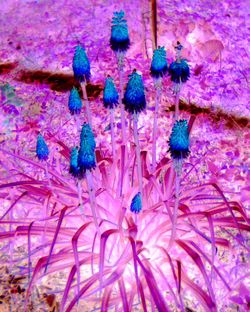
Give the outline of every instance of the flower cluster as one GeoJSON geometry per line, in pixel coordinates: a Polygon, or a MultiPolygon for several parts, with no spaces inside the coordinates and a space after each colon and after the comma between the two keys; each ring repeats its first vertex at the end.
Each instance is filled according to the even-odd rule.
{"type": "Polygon", "coordinates": [[[95,153],[93,149],[89,145],[85,145],[80,147],[78,158],[78,163],[81,175],[82,174],[84,174],[87,170],[91,170],[95,168],[96,166],[96,162],[95,153]]]}
{"type": "Polygon", "coordinates": [[[118,92],[114,84],[113,80],[114,79],[109,76],[108,76],[105,82],[105,85],[103,95],[103,101],[105,108],[107,108],[112,109],[118,105],[118,101],[119,97],[118,92]]]}
{"type": "Polygon", "coordinates": [[[141,75],[140,75],[134,70],[132,74],[129,75],[129,80],[127,84],[126,89],[123,100],[124,106],[125,104],[125,109],[130,113],[138,113],[144,110],[146,106],[146,102],[144,90],[144,87],[141,75]]]}
{"type": "Polygon", "coordinates": [[[124,52],[129,48],[130,44],[129,34],[128,31],[127,22],[123,15],[125,15],[124,11],[119,11],[121,12],[114,12],[114,17],[112,18],[111,35],[110,41],[111,49],[116,52],[124,52]]]}
{"type": "Polygon", "coordinates": [[[38,134],[36,148],[36,154],[39,160],[46,160],[48,159],[49,151],[48,147],[42,135],[40,134],[38,134]]]}
{"type": "Polygon", "coordinates": [[[95,152],[96,144],[92,130],[89,124],[83,124],[82,129],[80,137],[80,148],[75,147],[71,150],[70,161],[70,167],[69,172],[75,177],[79,178],[79,179],[83,177],[87,170],[91,170],[95,168],[96,166],[96,161],[95,152]]]}
{"type": "Polygon", "coordinates": [[[136,213],[136,214],[140,212],[142,209],[142,204],[141,193],[139,192],[133,197],[130,207],[131,212],[136,213]]]}
{"type": "Polygon", "coordinates": [[[189,66],[186,61],[187,60],[182,59],[171,63],[169,67],[169,73],[171,76],[171,81],[176,82],[174,83],[186,82],[190,76],[190,71],[189,66]]]}
{"type": "Polygon", "coordinates": [[[158,48],[154,50],[151,66],[150,70],[152,77],[157,78],[162,77],[167,73],[168,67],[166,56],[166,52],[164,48],[165,47],[158,47],[158,48]]]}
{"type": "Polygon", "coordinates": [[[87,55],[84,48],[83,49],[80,45],[76,47],[76,48],[73,60],[73,69],[75,78],[80,82],[82,82],[85,80],[89,80],[91,75],[90,70],[90,63],[88,59],[87,55]]]}
{"type": "Polygon", "coordinates": [[[95,150],[96,146],[96,144],[93,132],[89,124],[85,123],[82,127],[81,133],[80,136],[80,145],[81,149],[82,147],[87,145],[91,147],[91,149],[95,150]]]}
{"type": "Polygon", "coordinates": [[[187,158],[190,152],[189,149],[189,143],[190,145],[189,136],[188,125],[186,120],[178,120],[180,121],[176,121],[172,129],[172,130],[169,141],[169,150],[173,159],[182,159],[187,158]]]}
{"type": "Polygon", "coordinates": [[[96,165],[95,150],[96,144],[92,130],[89,124],[84,124],[82,128],[81,134],[80,137],[80,148],[78,158],[78,165],[80,169],[81,174],[83,174],[88,170],[94,169],[96,165]]]}
{"type": "Polygon", "coordinates": [[[78,156],[79,150],[78,152],[78,147],[73,147],[75,148],[72,148],[70,155],[70,168],[69,172],[75,177],[80,177],[80,169],[78,165],[78,156]]]}
{"type": "Polygon", "coordinates": [[[80,114],[81,109],[82,107],[82,103],[78,90],[75,88],[73,88],[70,93],[68,104],[68,109],[69,107],[70,112],[72,115],[76,114],[80,114]]]}

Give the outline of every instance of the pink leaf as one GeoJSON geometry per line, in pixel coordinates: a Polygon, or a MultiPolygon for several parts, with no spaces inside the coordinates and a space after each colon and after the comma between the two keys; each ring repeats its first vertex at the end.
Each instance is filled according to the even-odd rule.
{"type": "MultiPolygon", "coordinates": [[[[63,292],[62,300],[60,306],[60,312],[63,312],[64,310],[65,305],[68,297],[68,294],[70,290],[72,283],[74,279],[74,276],[76,272],[76,265],[73,265],[73,266],[69,274],[68,279],[66,285],[64,289],[64,294],[63,292]]],[[[88,257],[84,259],[79,262],[79,266],[83,264],[86,264],[90,262],[91,258],[91,256],[88,256],[88,257]]],[[[80,299],[80,296],[79,297],[80,299]]]]}
{"type": "Polygon", "coordinates": [[[102,282],[104,266],[105,255],[106,243],[109,236],[115,234],[115,233],[119,233],[119,230],[115,229],[112,229],[108,230],[103,233],[102,232],[100,243],[100,257],[99,264],[100,282],[100,287],[102,287],[102,282]]]}
{"type": "Polygon", "coordinates": [[[201,287],[200,287],[191,280],[190,280],[186,274],[183,274],[183,280],[186,285],[190,287],[191,291],[192,290],[204,307],[206,311],[207,312],[216,312],[217,310],[215,304],[212,300],[210,296],[208,296],[206,292],[203,291],[201,287]]]}
{"type": "Polygon", "coordinates": [[[109,301],[110,299],[113,286],[114,285],[109,285],[111,286],[106,287],[104,291],[104,294],[102,299],[101,312],[108,312],[109,310],[109,301]]]}
{"type": "Polygon", "coordinates": [[[142,269],[144,273],[145,278],[148,285],[149,290],[154,301],[159,311],[161,311],[168,312],[169,310],[165,302],[159,289],[157,285],[157,283],[149,267],[147,269],[144,265],[141,260],[137,256],[137,260],[142,269]]]}
{"type": "Polygon", "coordinates": [[[139,285],[140,295],[142,303],[143,311],[146,312],[147,312],[147,306],[145,298],[145,296],[142,284],[139,279],[139,285]]]}
{"type": "Polygon", "coordinates": [[[123,311],[125,312],[129,312],[129,308],[127,296],[126,290],[123,278],[120,278],[118,284],[119,282],[119,287],[122,300],[123,306],[123,311]]]}
{"type": "Polygon", "coordinates": [[[60,228],[65,214],[67,209],[70,207],[65,206],[67,207],[64,207],[61,211],[57,225],[54,236],[49,253],[49,254],[45,268],[45,273],[46,273],[50,259],[51,256],[56,242],[57,237],[59,233],[60,228]]]}
{"type": "Polygon", "coordinates": [[[244,302],[242,298],[240,297],[235,296],[231,296],[230,299],[231,300],[236,303],[241,305],[245,303],[244,302]]]}
{"type": "Polygon", "coordinates": [[[139,281],[138,272],[137,259],[136,261],[137,257],[137,253],[136,246],[134,239],[131,237],[129,237],[129,239],[131,243],[133,256],[134,264],[135,277],[137,286],[138,294],[138,298],[139,296],[139,281]]]}
{"type": "Polygon", "coordinates": [[[177,244],[186,251],[189,256],[191,257],[196,264],[202,274],[205,281],[210,295],[213,300],[213,302],[215,302],[213,290],[206,272],[206,270],[202,261],[198,253],[188,246],[185,242],[180,240],[176,240],[177,244]]]}
{"type": "Polygon", "coordinates": [[[77,280],[78,294],[80,291],[80,269],[78,253],[77,248],[78,239],[81,234],[91,223],[90,221],[79,228],[75,234],[72,239],[72,244],[74,256],[77,270],[77,280]]]}

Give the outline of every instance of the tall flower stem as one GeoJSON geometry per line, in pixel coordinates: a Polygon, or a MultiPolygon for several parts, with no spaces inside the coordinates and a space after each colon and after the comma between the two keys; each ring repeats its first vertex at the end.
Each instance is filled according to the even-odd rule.
{"type": "Polygon", "coordinates": [[[124,53],[122,52],[118,52],[117,55],[118,66],[119,78],[119,101],[121,113],[121,120],[122,140],[122,146],[123,144],[125,150],[124,157],[123,161],[120,162],[120,196],[124,195],[123,194],[123,188],[124,168],[126,157],[126,147],[125,149],[126,143],[126,131],[125,114],[125,110],[124,105],[122,101],[124,94],[123,87],[124,89],[123,82],[123,69],[124,53]]]}
{"type": "Polygon", "coordinates": [[[83,208],[82,193],[81,180],[77,179],[76,183],[77,183],[78,194],[79,206],[82,217],[84,218],[85,216],[83,208]]]}
{"type": "Polygon", "coordinates": [[[77,137],[81,131],[81,122],[78,114],[75,114],[74,117],[75,117],[75,121],[77,130],[77,137]]]}
{"type": "Polygon", "coordinates": [[[174,180],[175,172],[173,166],[171,165],[168,179],[166,189],[166,195],[167,205],[168,209],[169,217],[171,220],[172,222],[172,215],[169,214],[171,214],[170,205],[170,197],[173,185],[174,185],[174,180]]]}
{"type": "Polygon", "coordinates": [[[189,147],[190,142],[189,137],[189,133],[187,120],[177,120],[174,124],[170,137],[169,142],[169,149],[171,156],[173,160],[173,166],[176,174],[175,177],[175,201],[172,222],[172,231],[170,239],[168,248],[172,248],[171,247],[176,236],[176,229],[178,213],[179,203],[180,179],[182,171],[183,160],[187,158],[190,152],[189,147]]]}
{"type": "Polygon", "coordinates": [[[126,153],[125,149],[125,145],[121,145],[120,148],[120,163],[119,180],[117,192],[117,196],[122,197],[123,195],[123,183],[125,171],[125,157],[126,157],[125,153],[126,153]]]}
{"type": "Polygon", "coordinates": [[[134,220],[135,224],[137,227],[138,230],[138,218],[136,213],[135,215],[135,219],[134,220]]]}
{"type": "Polygon", "coordinates": [[[175,97],[175,112],[174,119],[177,120],[178,120],[180,114],[179,105],[180,96],[181,88],[181,80],[180,83],[176,83],[174,87],[175,97]]]}
{"type": "Polygon", "coordinates": [[[121,119],[122,137],[122,144],[125,144],[126,140],[126,131],[125,114],[125,110],[124,106],[122,102],[123,96],[123,87],[124,89],[123,82],[123,69],[124,53],[122,52],[118,52],[117,55],[118,66],[119,78],[119,86],[120,90],[119,94],[119,98],[121,113],[121,119]]]}
{"type": "Polygon", "coordinates": [[[96,201],[94,189],[94,186],[92,174],[88,169],[86,172],[86,178],[88,191],[89,195],[90,205],[95,226],[99,236],[101,235],[100,229],[99,226],[97,219],[96,205],[96,201]]]}
{"type": "Polygon", "coordinates": [[[173,215],[172,229],[171,236],[169,244],[169,247],[170,249],[176,237],[176,231],[178,214],[179,202],[180,184],[181,173],[182,169],[182,159],[178,159],[180,160],[175,160],[175,169],[176,173],[175,186],[175,201],[173,215]]]}
{"type": "MultiPolygon", "coordinates": [[[[156,86],[156,93],[155,108],[154,115],[153,130],[153,134],[152,151],[152,171],[154,172],[156,168],[156,148],[157,130],[157,122],[159,109],[159,105],[161,100],[161,86],[156,86]]],[[[161,82],[160,83],[161,85],[161,82]]]]}
{"type": "Polygon", "coordinates": [[[136,147],[136,154],[137,164],[138,176],[139,186],[139,190],[141,194],[142,197],[143,195],[143,191],[142,174],[141,160],[140,153],[139,139],[138,134],[138,115],[139,114],[135,113],[133,115],[133,123],[134,139],[136,147]]]}
{"type": "Polygon", "coordinates": [[[114,108],[110,109],[110,120],[111,132],[111,136],[112,150],[113,162],[115,158],[115,140],[114,125],[114,109],[112,109],[114,108]]]}
{"type": "Polygon", "coordinates": [[[87,120],[90,126],[92,127],[92,119],[89,103],[87,93],[86,84],[87,86],[86,79],[83,80],[85,81],[81,83],[82,90],[83,92],[83,96],[86,108],[86,110],[87,120]]]}

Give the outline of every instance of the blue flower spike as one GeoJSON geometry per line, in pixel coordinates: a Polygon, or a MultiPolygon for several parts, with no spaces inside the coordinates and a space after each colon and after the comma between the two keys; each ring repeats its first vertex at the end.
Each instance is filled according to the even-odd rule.
{"type": "Polygon", "coordinates": [[[86,144],[82,146],[81,145],[78,156],[78,164],[81,176],[85,174],[87,170],[91,170],[90,171],[96,167],[96,164],[95,151],[90,145],[86,144]]]}
{"type": "Polygon", "coordinates": [[[38,134],[36,148],[36,154],[39,160],[46,160],[48,159],[49,151],[48,147],[42,135],[40,134],[38,134]]]}
{"type": "Polygon", "coordinates": [[[171,81],[172,81],[179,84],[180,82],[184,83],[189,79],[190,75],[190,71],[188,63],[187,64],[186,60],[182,59],[183,60],[172,62],[170,65],[169,69],[169,73],[171,76],[171,81]]]}
{"type": "Polygon", "coordinates": [[[188,63],[183,59],[181,57],[181,52],[183,48],[183,47],[179,41],[177,41],[177,46],[175,47],[176,51],[176,61],[172,62],[170,65],[169,69],[169,73],[171,76],[171,80],[177,84],[184,83],[189,79],[190,75],[190,71],[188,63]]]}
{"type": "Polygon", "coordinates": [[[142,202],[141,193],[139,192],[133,197],[130,207],[131,212],[134,212],[132,213],[138,214],[142,209],[142,202]]]}
{"type": "Polygon", "coordinates": [[[118,101],[119,97],[118,92],[115,86],[113,79],[109,76],[108,76],[105,82],[103,97],[103,101],[105,108],[107,108],[112,109],[118,105],[118,101]]]}
{"type": "Polygon", "coordinates": [[[73,69],[75,78],[80,82],[87,81],[89,80],[91,75],[90,70],[90,63],[87,56],[85,49],[79,45],[76,48],[73,60],[73,69]]]}
{"type": "Polygon", "coordinates": [[[171,156],[174,160],[181,160],[187,158],[190,152],[189,147],[190,143],[189,138],[188,125],[187,120],[178,120],[180,121],[176,121],[172,129],[172,133],[171,133],[169,141],[169,149],[171,156]]]}
{"type": "Polygon", "coordinates": [[[69,172],[71,173],[73,177],[80,178],[80,169],[78,165],[78,154],[79,152],[77,147],[73,147],[75,148],[72,148],[70,155],[70,167],[69,172]]]}
{"type": "Polygon", "coordinates": [[[158,48],[154,50],[153,55],[150,71],[152,77],[157,79],[164,76],[167,73],[168,67],[166,56],[166,52],[164,48],[165,47],[158,47],[158,48]]]}
{"type": "Polygon", "coordinates": [[[146,106],[146,102],[144,90],[144,87],[141,75],[140,75],[134,70],[132,74],[129,75],[129,80],[127,84],[123,100],[123,102],[125,106],[125,110],[132,114],[137,113],[139,113],[144,110],[146,106]]]}
{"type": "Polygon", "coordinates": [[[70,91],[69,101],[68,102],[68,107],[72,115],[76,114],[80,114],[82,106],[82,102],[78,91],[75,87],[70,91]]]}
{"type": "Polygon", "coordinates": [[[96,144],[93,132],[89,124],[85,123],[84,123],[82,127],[81,133],[80,136],[80,147],[87,145],[92,146],[90,147],[94,150],[96,148],[96,144]]]}
{"type": "Polygon", "coordinates": [[[112,50],[116,52],[126,52],[130,46],[130,42],[128,28],[126,19],[124,18],[125,14],[122,10],[119,12],[114,12],[114,15],[112,19],[111,33],[110,44],[112,50]]]}
{"type": "Polygon", "coordinates": [[[95,150],[96,144],[92,130],[89,124],[84,124],[82,128],[81,134],[80,137],[80,148],[78,156],[78,164],[81,176],[85,174],[87,170],[91,170],[95,168],[96,167],[96,163],[95,150]]]}

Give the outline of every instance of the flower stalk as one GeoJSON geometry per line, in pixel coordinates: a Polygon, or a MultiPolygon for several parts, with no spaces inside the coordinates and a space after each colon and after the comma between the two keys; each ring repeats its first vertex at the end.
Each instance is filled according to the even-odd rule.
{"type": "Polygon", "coordinates": [[[186,120],[180,120],[175,122],[174,126],[173,126],[169,141],[169,150],[173,161],[174,169],[176,174],[175,183],[175,201],[173,214],[172,225],[172,230],[170,239],[169,244],[170,249],[176,237],[176,231],[178,214],[179,204],[180,182],[182,170],[183,160],[188,157],[189,153],[190,153],[189,148],[189,137],[188,124],[186,120]]]}
{"type": "Polygon", "coordinates": [[[81,85],[83,93],[83,97],[86,109],[87,122],[92,128],[92,118],[89,102],[87,94],[87,89],[86,87],[87,83],[85,79],[84,82],[81,83],[81,85]]]}
{"type": "Polygon", "coordinates": [[[119,95],[115,86],[113,80],[110,76],[108,76],[105,82],[105,85],[103,95],[103,102],[106,109],[107,107],[110,111],[110,121],[111,133],[112,151],[113,161],[115,158],[115,142],[114,123],[114,108],[118,105],[119,95]]]}
{"type": "Polygon", "coordinates": [[[129,76],[129,80],[127,84],[126,89],[124,96],[123,101],[125,108],[133,117],[133,124],[134,140],[136,147],[136,156],[137,164],[139,191],[143,197],[143,190],[142,171],[140,154],[140,150],[138,132],[138,119],[139,113],[145,109],[146,105],[146,100],[144,91],[144,87],[141,75],[140,75],[134,70],[129,76]]]}
{"type": "Polygon", "coordinates": [[[113,162],[115,158],[115,153],[116,155],[115,150],[116,152],[115,143],[115,139],[114,124],[114,109],[111,109],[110,112],[110,119],[111,135],[111,140],[112,148],[112,152],[113,162]]]}
{"type": "Polygon", "coordinates": [[[159,107],[161,100],[162,78],[167,72],[168,68],[168,66],[166,56],[166,52],[164,48],[159,46],[158,48],[154,50],[153,56],[151,64],[150,73],[154,80],[154,86],[156,91],[155,106],[154,115],[153,130],[152,151],[152,171],[154,172],[156,168],[156,151],[157,129],[157,123],[158,117],[159,107]]]}
{"type": "Polygon", "coordinates": [[[117,62],[119,75],[120,90],[119,91],[120,98],[121,118],[122,138],[122,142],[125,146],[126,140],[126,132],[125,113],[124,108],[121,101],[123,98],[123,76],[124,60],[125,54],[128,49],[130,45],[129,33],[124,11],[120,11],[118,12],[114,12],[114,15],[112,19],[111,33],[110,42],[111,49],[115,52],[117,58],[117,62]]]}
{"type": "Polygon", "coordinates": [[[94,189],[94,185],[91,171],[96,168],[96,164],[95,149],[96,145],[94,135],[91,126],[88,124],[84,124],[81,131],[80,140],[80,148],[77,160],[78,165],[79,169],[80,175],[85,177],[86,179],[89,196],[90,205],[93,218],[96,229],[99,235],[101,235],[97,219],[96,206],[96,201],[94,189]]]}
{"type": "Polygon", "coordinates": [[[177,41],[177,46],[175,47],[176,53],[176,61],[172,62],[170,65],[169,69],[169,73],[171,77],[171,81],[175,82],[174,83],[174,87],[173,91],[175,95],[175,120],[178,120],[179,116],[179,101],[182,84],[186,82],[189,78],[190,74],[190,70],[186,60],[182,59],[181,56],[181,52],[183,48],[183,47],[179,41],[177,41]]]}
{"type": "Polygon", "coordinates": [[[143,194],[143,186],[142,173],[142,169],[140,153],[139,139],[138,132],[138,114],[134,112],[133,117],[133,123],[134,139],[136,147],[136,154],[137,166],[138,178],[139,186],[139,190],[142,196],[143,194]]]}
{"type": "Polygon", "coordinates": [[[75,79],[80,83],[82,88],[84,101],[85,103],[87,119],[88,123],[92,126],[92,118],[88,99],[86,85],[87,85],[87,81],[89,81],[91,75],[90,70],[90,63],[86,53],[85,49],[79,45],[76,48],[73,60],[73,66],[72,64],[75,79]]]}

